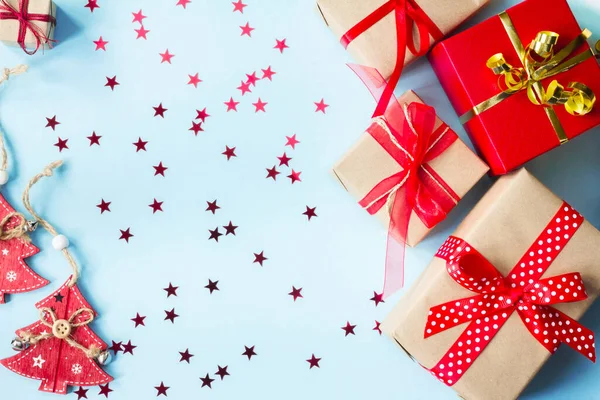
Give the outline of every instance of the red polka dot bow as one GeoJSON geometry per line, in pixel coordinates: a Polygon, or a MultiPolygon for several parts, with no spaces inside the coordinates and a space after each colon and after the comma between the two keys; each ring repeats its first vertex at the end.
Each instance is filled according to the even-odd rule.
{"type": "Polygon", "coordinates": [[[515,310],[526,328],[550,353],[554,353],[561,343],[565,343],[594,362],[596,357],[593,332],[565,314],[549,306],[555,304],[585,300],[587,295],[580,273],[571,273],[545,278],[541,278],[583,222],[583,217],[564,202],[560,210],[508,275],[504,277],[496,268],[475,249],[462,239],[455,237],[449,237],[435,255],[447,261],[447,271],[454,281],[478,295],[434,306],[430,310],[425,329],[425,338],[467,322],[470,323],[445,355],[429,372],[448,385],[453,385],[473,363],[515,310]]]}

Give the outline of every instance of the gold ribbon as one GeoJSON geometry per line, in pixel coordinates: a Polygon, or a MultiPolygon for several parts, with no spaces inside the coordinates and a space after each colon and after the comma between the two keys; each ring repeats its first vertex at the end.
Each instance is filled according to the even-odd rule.
{"type": "MultiPolygon", "coordinates": [[[[539,32],[536,37],[528,46],[524,47],[509,16],[505,11],[498,15],[518,56],[522,63],[523,67],[514,67],[507,63],[502,53],[496,54],[489,58],[486,65],[498,76],[498,86],[502,92],[479,104],[460,117],[460,122],[464,124],[476,116],[490,109],[515,94],[525,90],[530,101],[534,104],[543,107],[556,133],[561,144],[567,143],[568,138],[553,107],[559,105],[563,105],[568,113],[575,116],[582,116],[587,114],[593,109],[596,99],[595,95],[591,89],[584,84],[577,82],[570,82],[566,88],[556,80],[552,80],[548,87],[543,86],[542,81],[566,71],[587,60],[596,56],[595,52],[591,48],[580,54],[570,57],[591,35],[590,31],[586,29],[560,51],[555,52],[555,46],[559,37],[557,33],[546,31],[539,32]]],[[[595,46],[600,52],[600,40],[595,46]]]]}

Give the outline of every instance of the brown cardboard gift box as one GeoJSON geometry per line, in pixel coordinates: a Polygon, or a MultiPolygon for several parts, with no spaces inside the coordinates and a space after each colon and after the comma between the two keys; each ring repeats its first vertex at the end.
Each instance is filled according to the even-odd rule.
{"type": "MultiPolygon", "coordinates": [[[[20,22],[16,19],[0,20],[0,41],[8,45],[15,46],[21,46],[17,42],[20,26],[20,22]]],[[[50,15],[56,18],[56,7],[52,0],[28,0],[28,14],[35,14],[50,15]]],[[[53,39],[55,24],[49,22],[35,21],[30,22],[37,26],[49,39],[53,39]]],[[[29,48],[35,48],[37,42],[32,31],[28,29],[25,36],[25,45],[29,48]]],[[[19,11],[21,0],[4,0],[11,6],[19,11]]],[[[48,43],[41,43],[41,47],[48,48],[48,43]]]]}
{"type": "MultiPolygon", "coordinates": [[[[525,170],[522,169],[499,179],[454,232],[454,236],[464,239],[493,264],[505,277],[553,218],[563,202],[525,170]]],[[[517,314],[513,313],[476,360],[453,387],[461,397],[468,399],[503,400],[516,398],[551,355],[529,332],[517,314]]],[[[448,274],[444,260],[436,257],[402,298],[395,308],[382,324],[382,330],[395,341],[415,360],[426,368],[431,368],[436,364],[465,329],[466,323],[424,339],[424,330],[430,307],[474,295],[470,291],[457,284],[448,274]]],[[[553,307],[578,321],[600,293],[600,232],[585,220],[543,276],[550,277],[572,272],[580,272],[589,297],[584,301],[557,304],[553,307]]]]}
{"type": "MultiPolygon", "coordinates": [[[[385,151],[369,133],[365,132],[358,141],[333,167],[333,173],[343,186],[358,202],[382,180],[401,171],[402,167],[385,151]]],[[[432,161],[428,163],[448,185],[461,198],[471,189],[488,170],[488,166],[470,150],[459,138],[443,153],[432,161]]],[[[413,246],[420,242],[430,231],[413,211],[410,219],[407,240],[408,246],[413,246]]],[[[409,104],[413,102],[424,103],[413,91],[409,91],[398,98],[399,104],[409,104]]],[[[376,215],[387,227],[389,223],[389,215],[385,206],[376,215]]],[[[436,128],[440,126],[443,122],[437,117],[436,128]]]]}
{"type": "MultiPolygon", "coordinates": [[[[391,13],[367,30],[349,45],[348,50],[359,63],[378,69],[385,78],[389,77],[395,66],[397,54],[396,29],[394,15],[391,13]]],[[[357,23],[381,6],[387,0],[317,0],[317,6],[323,19],[338,39],[357,23]]],[[[489,2],[489,0],[416,0],[416,2],[433,21],[445,36],[447,34],[489,2]]],[[[408,51],[405,60],[406,65],[415,59],[414,55],[408,51]]]]}

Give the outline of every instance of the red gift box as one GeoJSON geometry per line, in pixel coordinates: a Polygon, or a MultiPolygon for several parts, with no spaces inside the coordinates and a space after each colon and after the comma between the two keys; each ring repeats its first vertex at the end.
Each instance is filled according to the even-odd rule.
{"type": "MultiPolygon", "coordinates": [[[[475,146],[488,162],[494,175],[503,174],[546,152],[600,124],[600,108],[596,107],[584,116],[570,115],[562,105],[547,107],[533,104],[528,97],[527,90],[522,90],[470,119],[464,126],[475,146]],[[553,109],[566,137],[561,141],[559,129],[553,125],[545,108],[553,109]]],[[[481,103],[501,93],[499,79],[486,64],[489,58],[501,52],[509,65],[523,68],[523,64],[500,16],[495,16],[435,46],[429,57],[432,66],[458,115],[462,116],[481,103]]],[[[505,13],[512,22],[517,35],[524,47],[531,43],[541,31],[555,32],[560,35],[554,49],[558,52],[583,33],[565,0],[528,0],[509,9],[505,13]]],[[[567,71],[541,81],[544,88],[548,88],[550,83],[555,79],[565,87],[572,82],[583,83],[596,94],[600,95],[600,67],[594,57],[590,57],[567,71]]],[[[584,41],[566,60],[591,50],[589,45],[584,41]]]]}

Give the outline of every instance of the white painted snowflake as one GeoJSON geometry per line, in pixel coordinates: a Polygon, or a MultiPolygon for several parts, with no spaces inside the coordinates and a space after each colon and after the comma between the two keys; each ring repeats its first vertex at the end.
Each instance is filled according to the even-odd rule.
{"type": "Polygon", "coordinates": [[[17,274],[13,271],[9,271],[6,276],[6,279],[10,282],[14,282],[17,278],[17,274]]]}
{"type": "Polygon", "coordinates": [[[79,364],[74,364],[72,367],[72,372],[77,375],[82,373],[82,366],[79,364]]]}

